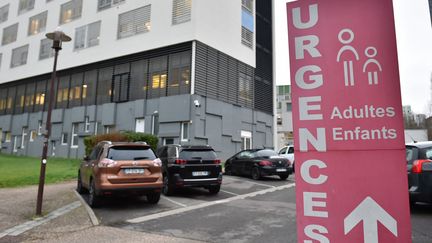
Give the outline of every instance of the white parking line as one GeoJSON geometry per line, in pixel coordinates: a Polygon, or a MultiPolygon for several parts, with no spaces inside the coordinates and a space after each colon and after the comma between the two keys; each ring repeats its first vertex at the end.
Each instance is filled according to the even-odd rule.
{"type": "Polygon", "coordinates": [[[237,179],[226,177],[223,179],[228,179],[228,178],[233,181],[239,181],[246,182],[257,185],[266,187],[270,188],[274,188],[275,186],[265,184],[252,181],[248,180],[243,180],[237,179]]]}
{"type": "Polygon", "coordinates": [[[224,190],[219,190],[222,192],[236,196],[241,195],[239,194],[235,193],[224,190]]]}
{"type": "Polygon", "coordinates": [[[240,195],[225,199],[210,202],[206,202],[201,204],[184,207],[171,210],[159,213],[144,216],[128,220],[126,222],[134,224],[161,218],[164,217],[178,214],[186,212],[193,210],[207,207],[219,204],[226,203],[236,200],[244,199],[261,195],[268,193],[290,188],[295,186],[295,183],[291,183],[291,184],[275,187],[270,188],[246,194],[240,195]]]}
{"type": "Polygon", "coordinates": [[[183,204],[168,198],[169,197],[162,196],[162,198],[174,204],[178,205],[182,207],[187,207],[187,205],[183,204]]]}

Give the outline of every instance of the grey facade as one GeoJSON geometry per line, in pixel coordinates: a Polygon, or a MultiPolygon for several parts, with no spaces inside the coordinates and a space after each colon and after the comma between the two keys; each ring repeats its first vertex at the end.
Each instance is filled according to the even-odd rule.
{"type": "MultiPolygon", "coordinates": [[[[140,131],[157,135],[161,144],[171,143],[182,144],[207,144],[212,146],[223,160],[246,147],[273,148],[273,97],[271,15],[271,1],[259,0],[256,3],[256,48],[257,62],[255,68],[244,63],[199,41],[192,41],[72,68],[58,72],[58,80],[55,85],[54,108],[52,115],[52,129],[49,147],[49,156],[79,158],[84,155],[84,146],[83,139],[88,136],[116,131],[140,131]]],[[[1,152],[19,155],[40,156],[42,152],[43,136],[48,105],[50,72],[39,76],[18,80],[0,85],[0,118],[1,152]]]]}

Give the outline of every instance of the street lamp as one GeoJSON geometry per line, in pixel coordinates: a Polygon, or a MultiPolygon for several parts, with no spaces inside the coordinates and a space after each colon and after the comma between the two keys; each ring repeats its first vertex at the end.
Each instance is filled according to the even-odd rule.
{"type": "Polygon", "coordinates": [[[47,38],[53,40],[53,44],[52,48],[55,50],[53,70],[50,83],[49,96],[49,104],[47,112],[46,129],[44,138],[44,142],[42,154],[41,163],[39,182],[38,193],[37,198],[36,215],[42,216],[42,204],[45,176],[46,166],[47,160],[48,144],[51,131],[51,116],[54,97],[54,84],[57,78],[56,73],[58,53],[62,48],[62,42],[67,42],[71,41],[71,37],[70,37],[63,33],[59,27],[53,32],[45,34],[47,38]]]}

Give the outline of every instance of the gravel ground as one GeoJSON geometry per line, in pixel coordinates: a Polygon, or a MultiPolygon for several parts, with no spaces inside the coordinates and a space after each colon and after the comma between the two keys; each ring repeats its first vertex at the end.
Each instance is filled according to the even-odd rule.
{"type": "MultiPolygon", "coordinates": [[[[179,243],[193,243],[197,241],[134,231],[127,230],[104,226],[93,226],[86,210],[84,206],[81,206],[68,213],[52,220],[45,224],[39,226],[18,236],[6,236],[0,239],[0,243],[7,243],[22,242],[29,243],[42,242],[47,243],[70,242],[77,242],[81,243],[90,242],[95,243],[104,242],[136,242],[179,243]]],[[[7,229],[31,220],[34,216],[36,208],[37,186],[30,186],[28,187],[5,189],[0,189],[0,234],[7,229]]],[[[78,200],[76,195],[73,190],[75,189],[75,181],[45,186],[43,206],[43,214],[46,214],[78,200]]]]}

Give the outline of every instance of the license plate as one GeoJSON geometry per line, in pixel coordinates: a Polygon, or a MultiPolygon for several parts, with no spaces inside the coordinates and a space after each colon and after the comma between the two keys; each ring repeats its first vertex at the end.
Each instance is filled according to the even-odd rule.
{"type": "Polygon", "coordinates": [[[144,173],[144,169],[134,168],[127,168],[129,169],[124,169],[124,173],[127,174],[142,174],[144,173]]]}
{"type": "Polygon", "coordinates": [[[193,174],[191,175],[196,176],[205,176],[209,175],[209,172],[207,171],[196,171],[191,173],[193,174]]]}
{"type": "Polygon", "coordinates": [[[276,169],[276,172],[285,172],[288,170],[284,168],[280,168],[282,169],[276,169]]]}

